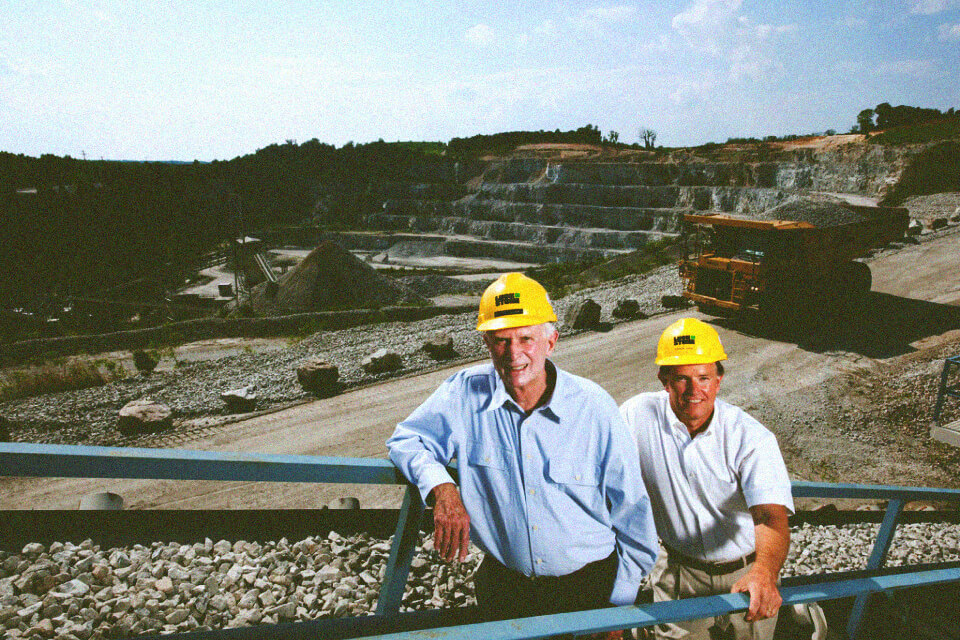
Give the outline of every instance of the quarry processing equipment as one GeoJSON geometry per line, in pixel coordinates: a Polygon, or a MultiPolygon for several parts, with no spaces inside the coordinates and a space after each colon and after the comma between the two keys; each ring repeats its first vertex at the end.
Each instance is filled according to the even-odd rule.
{"type": "Polygon", "coordinates": [[[871,289],[872,279],[868,265],[855,261],[876,248],[903,237],[909,222],[908,210],[901,208],[856,206],[842,202],[795,200],[769,210],[753,218],[723,214],[685,214],[682,234],[683,254],[679,266],[683,287],[683,296],[697,304],[700,310],[715,315],[737,315],[755,313],[772,320],[786,320],[805,310],[826,304],[845,305],[862,298],[871,289]]]}

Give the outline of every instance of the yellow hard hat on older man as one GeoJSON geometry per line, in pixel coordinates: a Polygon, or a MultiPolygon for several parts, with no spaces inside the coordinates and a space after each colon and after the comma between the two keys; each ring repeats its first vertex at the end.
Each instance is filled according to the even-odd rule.
{"type": "Polygon", "coordinates": [[[503,275],[486,288],[480,301],[477,331],[487,331],[543,324],[557,320],[545,288],[534,280],[520,273],[512,272],[503,275]]]}
{"type": "Polygon", "coordinates": [[[695,318],[683,318],[668,326],[659,339],[655,363],[660,366],[698,364],[707,364],[727,359],[717,331],[709,325],[695,318]]]}

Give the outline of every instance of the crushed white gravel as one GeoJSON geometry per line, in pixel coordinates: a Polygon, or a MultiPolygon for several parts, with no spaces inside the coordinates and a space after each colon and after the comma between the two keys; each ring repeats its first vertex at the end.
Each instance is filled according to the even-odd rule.
{"type": "MultiPolygon", "coordinates": [[[[371,614],[375,609],[391,543],[362,534],[345,537],[333,532],[324,537],[260,542],[209,540],[193,544],[158,543],[120,548],[102,548],[88,540],[81,543],[28,544],[18,553],[0,552],[0,626],[7,638],[41,637],[68,640],[96,640],[145,633],[169,633],[371,614]]],[[[805,523],[792,529],[793,544],[783,572],[784,577],[861,569],[870,555],[879,525],[816,526],[805,523]]],[[[464,606],[475,603],[471,577],[483,556],[475,547],[463,563],[447,564],[439,559],[428,536],[423,536],[412,566],[401,609],[414,610],[464,606]]],[[[889,566],[960,560],[960,524],[911,524],[901,525],[889,552],[889,566]]]]}

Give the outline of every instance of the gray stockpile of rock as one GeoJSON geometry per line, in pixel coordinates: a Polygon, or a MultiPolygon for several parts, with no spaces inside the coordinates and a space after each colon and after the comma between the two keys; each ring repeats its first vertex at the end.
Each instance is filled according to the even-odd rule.
{"type": "Polygon", "coordinates": [[[753,217],[764,220],[782,220],[806,222],[817,228],[826,228],[861,222],[868,220],[865,216],[841,205],[838,200],[824,197],[800,197],[794,196],[777,206],[757,214],[753,217]]]}
{"type": "Polygon", "coordinates": [[[344,309],[363,309],[412,304],[429,304],[428,300],[394,280],[379,274],[372,268],[341,247],[330,242],[323,242],[296,266],[280,278],[275,286],[264,283],[255,287],[251,293],[250,304],[258,314],[279,314],[344,309]]]}

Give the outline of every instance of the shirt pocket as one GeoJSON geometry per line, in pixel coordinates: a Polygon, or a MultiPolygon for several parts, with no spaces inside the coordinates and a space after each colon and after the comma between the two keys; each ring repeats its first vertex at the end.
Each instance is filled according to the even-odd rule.
{"type": "Polygon", "coordinates": [[[731,482],[730,476],[721,477],[716,472],[704,471],[700,475],[698,484],[701,498],[711,509],[721,513],[739,512],[745,510],[746,506],[739,483],[734,477],[731,482]]]}
{"type": "Polygon", "coordinates": [[[571,511],[564,505],[570,505],[563,500],[570,500],[586,513],[595,514],[604,510],[604,497],[600,489],[601,477],[601,470],[598,465],[580,462],[551,461],[548,467],[548,477],[553,489],[554,495],[562,499],[554,505],[558,512],[566,510],[568,517],[573,517],[577,510],[571,511]]]}
{"type": "Polygon", "coordinates": [[[561,461],[552,461],[549,465],[549,475],[550,479],[554,484],[563,485],[588,486],[597,487],[600,483],[600,469],[599,465],[579,463],[573,463],[561,461]]]}
{"type": "Polygon", "coordinates": [[[469,451],[467,461],[470,466],[501,470],[506,471],[509,467],[509,457],[512,453],[495,447],[482,445],[478,443],[473,445],[469,451]]]}

